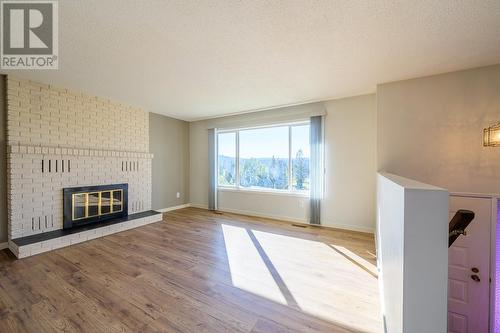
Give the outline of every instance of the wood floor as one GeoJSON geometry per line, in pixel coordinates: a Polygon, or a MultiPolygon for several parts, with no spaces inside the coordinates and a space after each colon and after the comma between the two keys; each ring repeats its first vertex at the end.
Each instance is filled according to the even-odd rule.
{"type": "Polygon", "coordinates": [[[231,214],[217,214],[194,208],[187,208],[165,214],[164,221],[25,259],[15,260],[8,250],[0,251],[0,332],[233,332],[262,333],[285,332],[354,332],[377,333],[382,331],[379,309],[373,235],[314,227],[301,228],[288,223],[231,214]]]}

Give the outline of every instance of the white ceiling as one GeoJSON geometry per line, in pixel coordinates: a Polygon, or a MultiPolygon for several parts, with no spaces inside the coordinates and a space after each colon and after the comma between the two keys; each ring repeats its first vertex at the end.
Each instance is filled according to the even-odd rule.
{"type": "Polygon", "coordinates": [[[143,1],[131,0],[59,1],[59,70],[2,72],[65,87],[143,107],[150,111],[188,120],[205,118],[259,109],[373,92],[377,83],[385,82],[491,64],[500,63],[500,1],[414,0],[328,0],[324,1],[292,0],[256,1],[216,0],[143,1]]]}

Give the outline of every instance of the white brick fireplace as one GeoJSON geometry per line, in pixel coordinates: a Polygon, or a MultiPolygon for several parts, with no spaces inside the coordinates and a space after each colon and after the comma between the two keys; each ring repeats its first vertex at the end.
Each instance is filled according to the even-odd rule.
{"type": "Polygon", "coordinates": [[[32,82],[9,77],[7,79],[7,88],[8,202],[8,225],[9,245],[12,239],[38,234],[63,228],[63,188],[79,186],[86,186],[128,183],[129,189],[129,214],[151,209],[151,161],[153,157],[149,152],[149,126],[148,113],[142,109],[128,106],[104,99],[32,82]]]}

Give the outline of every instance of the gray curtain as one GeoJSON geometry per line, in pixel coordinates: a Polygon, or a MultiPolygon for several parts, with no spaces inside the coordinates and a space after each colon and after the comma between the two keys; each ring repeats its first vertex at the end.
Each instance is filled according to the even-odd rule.
{"type": "Polygon", "coordinates": [[[322,124],[323,116],[314,116],[310,118],[310,224],[321,224],[321,201],[323,193],[323,171],[324,173],[323,164],[323,126],[322,124]]]}
{"type": "Polygon", "coordinates": [[[209,171],[209,175],[208,179],[209,183],[208,190],[209,188],[208,209],[211,210],[217,210],[217,148],[217,130],[213,128],[208,130],[208,153],[209,171]]]}

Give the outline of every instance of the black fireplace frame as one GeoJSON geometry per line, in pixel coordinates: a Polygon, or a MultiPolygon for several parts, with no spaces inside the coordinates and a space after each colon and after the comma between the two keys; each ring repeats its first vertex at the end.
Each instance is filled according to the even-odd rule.
{"type": "Polygon", "coordinates": [[[80,226],[104,221],[108,221],[112,219],[124,217],[128,215],[128,183],[123,183],[121,184],[102,185],[94,186],[63,188],[63,229],[68,229],[80,226]],[[103,191],[107,191],[109,190],[122,190],[122,209],[121,211],[104,215],[90,217],[77,220],[73,220],[72,198],[73,194],[103,191]]]}

